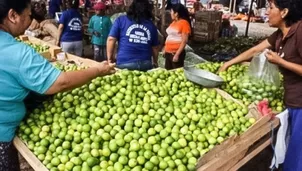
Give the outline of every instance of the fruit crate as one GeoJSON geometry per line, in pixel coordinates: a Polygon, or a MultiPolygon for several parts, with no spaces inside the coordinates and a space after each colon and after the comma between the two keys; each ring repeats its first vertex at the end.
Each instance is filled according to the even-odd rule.
{"type": "Polygon", "coordinates": [[[222,16],[223,13],[219,11],[198,11],[197,13],[196,11],[195,18],[196,21],[200,21],[205,22],[203,21],[210,22],[221,22],[222,16]]]}
{"type": "Polygon", "coordinates": [[[41,45],[45,46],[45,45],[49,47],[48,51],[46,51],[39,54],[41,55],[45,58],[49,60],[53,59],[51,58],[56,58],[56,55],[62,51],[60,47],[52,45],[52,44],[45,42],[37,38],[29,36],[23,35],[18,38],[22,41],[27,41],[33,44],[37,45],[41,45]]]}
{"type": "MultiPolygon", "coordinates": [[[[250,108],[249,113],[249,117],[259,117],[258,121],[249,129],[246,132],[239,136],[233,136],[226,140],[220,145],[216,146],[202,157],[196,166],[197,170],[203,171],[206,170],[232,170],[231,167],[236,167],[240,168],[238,164],[248,161],[244,156],[248,149],[253,143],[261,139],[266,133],[270,132],[269,117],[261,117],[255,108],[250,108]]],[[[20,153],[28,162],[34,170],[41,171],[46,171],[48,170],[34,154],[28,148],[26,144],[22,142],[20,138],[16,137],[14,140],[14,144],[17,149],[20,153]]],[[[229,100],[230,99],[237,103],[242,105],[241,102],[233,98],[225,92],[219,89],[215,89],[222,97],[229,100]]],[[[266,142],[259,145],[262,147],[265,147],[270,144],[266,142]]],[[[278,120],[274,120],[274,126],[278,126],[278,120]]],[[[254,154],[258,151],[253,151],[254,154]]],[[[260,151],[258,148],[256,150],[260,151]]]]}
{"type": "MultiPolygon", "coordinates": [[[[196,166],[197,171],[213,171],[230,170],[234,171],[239,169],[246,163],[271,144],[270,132],[274,129],[277,129],[279,125],[279,118],[271,118],[271,116],[261,116],[258,111],[256,106],[252,104],[249,108],[249,114],[246,116],[248,117],[252,116],[258,119],[253,126],[252,126],[246,131],[243,134],[230,137],[221,144],[216,146],[206,154],[200,158],[196,166]]],[[[217,90],[224,98],[229,99],[234,99],[230,95],[225,92],[221,90],[217,90]]]]}
{"type": "Polygon", "coordinates": [[[201,42],[209,42],[217,40],[219,37],[219,31],[207,31],[203,32],[194,32],[194,38],[193,36],[194,41],[201,42]]]}

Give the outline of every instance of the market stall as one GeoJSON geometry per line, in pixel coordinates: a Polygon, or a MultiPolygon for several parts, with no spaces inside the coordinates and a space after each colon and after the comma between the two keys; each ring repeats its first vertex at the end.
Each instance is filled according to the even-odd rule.
{"type": "MultiPolygon", "coordinates": [[[[183,69],[168,71],[160,69],[146,73],[125,71],[119,71],[116,75],[95,79],[89,84],[70,92],[56,94],[51,101],[44,102],[43,106],[32,111],[28,119],[21,124],[18,136],[14,140],[14,144],[21,154],[35,170],[43,171],[55,168],[62,170],[90,169],[95,170],[105,169],[110,170],[136,169],[140,170],[144,168],[150,170],[170,169],[185,170],[236,170],[243,165],[270,144],[269,132],[279,126],[279,120],[268,115],[263,116],[255,104],[248,104],[239,97],[235,98],[224,91],[228,91],[234,96],[234,92],[230,91],[227,86],[231,84],[232,80],[227,80],[225,86],[220,89],[212,89],[193,84],[184,77],[183,69]],[[136,89],[131,89],[128,85],[136,86],[136,89]]],[[[71,68],[76,69],[83,66],[92,66],[97,62],[67,54],[67,60],[75,61],[71,68]]],[[[213,73],[220,64],[206,63],[196,66],[205,69],[210,69],[213,73]]],[[[59,65],[69,65],[62,61],[59,65]]],[[[233,72],[233,68],[228,72],[233,72]]]]}

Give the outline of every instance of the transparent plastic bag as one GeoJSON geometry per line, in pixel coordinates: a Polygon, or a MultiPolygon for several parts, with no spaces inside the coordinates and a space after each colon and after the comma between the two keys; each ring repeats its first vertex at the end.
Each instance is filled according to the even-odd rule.
{"type": "Polygon", "coordinates": [[[237,80],[237,84],[239,88],[239,90],[245,99],[246,99],[250,102],[261,100],[266,98],[270,101],[274,100],[278,95],[281,87],[280,86],[280,76],[278,68],[275,64],[270,63],[265,56],[265,55],[267,51],[265,51],[260,54],[255,56],[251,62],[249,68],[247,72],[244,76],[237,80]]]}
{"type": "Polygon", "coordinates": [[[266,57],[265,55],[267,52],[267,50],[265,50],[265,51],[258,55],[254,57],[250,64],[248,72],[248,75],[254,78],[259,79],[272,84],[276,86],[279,86],[280,84],[280,78],[278,66],[269,62],[266,57]]]}
{"type": "Polygon", "coordinates": [[[185,63],[184,61],[184,66],[192,66],[200,63],[207,62],[207,61],[198,55],[193,52],[186,52],[185,63]]]}

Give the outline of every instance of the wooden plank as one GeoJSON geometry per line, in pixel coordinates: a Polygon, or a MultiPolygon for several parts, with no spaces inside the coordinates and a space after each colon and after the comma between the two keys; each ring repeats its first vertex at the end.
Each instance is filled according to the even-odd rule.
{"type": "Polygon", "coordinates": [[[217,170],[221,171],[229,170],[229,168],[230,168],[240,161],[246,154],[248,150],[248,149],[245,150],[241,152],[241,153],[236,156],[232,158],[224,165],[217,170]]]}
{"type": "MultiPolygon", "coordinates": [[[[226,164],[233,158],[238,155],[239,155],[245,150],[246,150],[257,141],[261,139],[264,136],[271,131],[271,125],[272,124],[268,123],[263,125],[254,132],[247,137],[243,138],[239,137],[240,139],[232,146],[216,154],[217,157],[214,158],[198,168],[198,171],[208,171],[206,170],[213,171],[218,170],[226,164]]],[[[273,123],[273,127],[276,128],[279,124],[279,120],[274,118],[273,123]]]]}
{"type": "MultiPolygon", "coordinates": [[[[223,142],[222,144],[218,145],[217,145],[207,153],[207,154],[200,158],[200,159],[196,167],[198,168],[199,167],[209,162],[215,158],[218,158],[224,155],[226,155],[222,152],[229,148],[233,146],[238,142],[240,141],[240,138],[242,135],[239,136],[237,135],[230,137],[223,142]]],[[[240,104],[241,106],[245,106],[239,100],[235,99],[230,95],[226,92],[222,90],[215,88],[214,88],[217,92],[219,94],[224,98],[228,100],[231,100],[238,104],[240,104]]],[[[256,111],[256,113],[250,114],[247,115],[256,115],[254,116],[257,120],[258,119],[260,114],[256,111]]],[[[257,128],[260,127],[256,125],[261,124],[258,122],[257,122],[251,127],[255,127],[257,128]]],[[[247,134],[246,132],[242,134],[247,134]]],[[[261,126],[263,124],[259,125],[261,126]]],[[[246,149],[247,150],[248,146],[246,149]]],[[[233,163],[233,160],[232,161],[233,163]]]]}
{"type": "Polygon", "coordinates": [[[15,137],[13,142],[14,144],[14,145],[19,152],[25,159],[34,170],[39,171],[48,171],[48,170],[37,158],[18,137],[15,137]]]}
{"type": "Polygon", "coordinates": [[[230,169],[228,170],[232,171],[236,171],[239,170],[242,166],[252,159],[258,154],[262,151],[268,146],[270,145],[271,141],[271,139],[268,139],[264,142],[258,147],[241,160],[235,165],[230,169]]]}
{"type": "Polygon", "coordinates": [[[229,148],[234,145],[236,140],[238,137],[238,135],[234,135],[236,136],[233,136],[225,140],[222,144],[218,145],[217,145],[206,154],[200,158],[199,162],[197,163],[196,168],[198,168],[204,165],[215,158],[221,157],[220,156],[220,152],[228,148],[229,148]]]}

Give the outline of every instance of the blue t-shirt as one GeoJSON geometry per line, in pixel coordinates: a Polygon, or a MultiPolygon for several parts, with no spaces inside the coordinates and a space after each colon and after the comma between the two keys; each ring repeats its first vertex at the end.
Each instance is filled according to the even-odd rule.
{"type": "Polygon", "coordinates": [[[69,9],[65,11],[64,11],[61,16],[59,20],[59,23],[64,25],[64,28],[61,37],[61,42],[66,42],[81,41],[82,39],[82,18],[80,13],[75,9],[69,9]]]}
{"type": "Polygon", "coordinates": [[[152,47],[159,45],[157,29],[155,25],[153,24],[151,20],[146,20],[139,24],[135,23],[135,22],[130,20],[127,16],[121,16],[116,19],[113,25],[109,34],[109,36],[116,38],[118,42],[117,65],[134,62],[138,61],[149,60],[151,61],[152,51],[152,47]]]}
{"type": "Polygon", "coordinates": [[[0,95],[0,142],[9,142],[14,138],[16,129],[25,115],[26,110],[23,101],[28,94],[30,90],[38,93],[43,94],[49,89],[61,73],[58,69],[54,68],[47,60],[37,53],[30,47],[22,43],[17,41],[8,33],[0,31],[0,81],[1,88],[0,95]]]}
{"type": "Polygon", "coordinates": [[[49,12],[52,16],[53,17],[54,17],[56,12],[60,12],[60,7],[62,3],[62,0],[51,0],[49,3],[49,12]]]}

